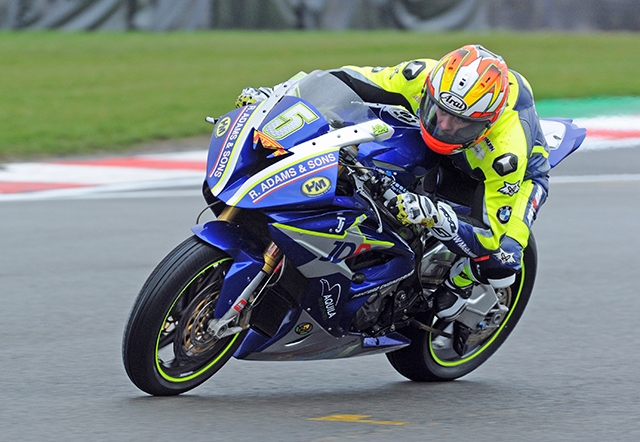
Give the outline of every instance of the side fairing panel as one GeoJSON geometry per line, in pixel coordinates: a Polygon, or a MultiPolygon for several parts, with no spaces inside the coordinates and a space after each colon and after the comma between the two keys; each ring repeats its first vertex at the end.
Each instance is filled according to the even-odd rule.
{"type": "Polygon", "coordinates": [[[369,234],[370,229],[361,224],[366,220],[366,216],[354,211],[333,211],[309,216],[286,223],[273,223],[269,227],[273,239],[283,251],[294,263],[305,277],[312,278],[334,273],[340,273],[351,280],[352,274],[344,261],[367,251],[392,249],[395,245],[393,239],[384,233],[374,236],[369,234]]]}
{"type": "Polygon", "coordinates": [[[309,280],[325,279],[331,283],[336,276],[340,282],[344,301],[356,296],[364,296],[385,282],[403,279],[412,273],[414,255],[409,246],[400,238],[392,233],[379,233],[374,229],[364,224],[366,216],[354,211],[332,211],[332,212],[312,214],[287,221],[284,217],[280,217],[281,222],[272,223],[269,227],[272,238],[291,262],[309,280]],[[351,259],[374,255],[380,257],[382,253],[388,257],[378,265],[371,265],[357,271],[364,276],[364,280],[357,284],[351,284],[354,273],[347,264],[351,259]]]}
{"type": "Polygon", "coordinates": [[[258,209],[289,205],[298,205],[313,206],[326,205],[332,202],[336,187],[338,170],[339,148],[330,147],[321,150],[317,153],[311,152],[306,154],[289,156],[275,164],[257,173],[249,178],[238,187],[230,187],[220,194],[220,198],[237,207],[252,209],[258,209]]]}

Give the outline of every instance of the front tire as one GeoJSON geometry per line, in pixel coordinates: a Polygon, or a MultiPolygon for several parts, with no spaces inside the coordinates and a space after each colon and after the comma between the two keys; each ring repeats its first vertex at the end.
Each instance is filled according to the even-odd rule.
{"type": "Polygon", "coordinates": [[[482,332],[470,336],[466,353],[460,356],[451,349],[445,350],[435,349],[432,343],[436,336],[429,332],[423,330],[411,328],[404,329],[400,332],[411,340],[411,344],[405,348],[386,354],[387,358],[395,369],[401,374],[411,380],[418,381],[450,381],[463,376],[473,371],[486,361],[504,342],[515,327],[523,313],[532,293],[537,267],[537,251],[534,237],[531,234],[529,243],[524,252],[522,270],[517,276],[516,280],[510,287],[497,291],[500,303],[507,306],[509,310],[502,322],[492,333],[482,332]]]}
{"type": "Polygon", "coordinates": [[[178,246],[159,264],[146,281],[134,304],[124,332],[122,349],[124,367],[131,381],[144,392],[153,395],[176,395],[192,389],[201,384],[218,371],[230,358],[242,342],[245,332],[220,339],[216,339],[206,332],[206,328],[213,315],[223,281],[232,261],[225,253],[193,236],[178,246]]]}

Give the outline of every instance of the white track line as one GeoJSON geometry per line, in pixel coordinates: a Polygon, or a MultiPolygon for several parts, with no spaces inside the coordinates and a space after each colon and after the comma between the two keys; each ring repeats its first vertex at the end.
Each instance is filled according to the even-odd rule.
{"type": "Polygon", "coordinates": [[[608,175],[585,175],[563,176],[551,176],[550,181],[551,185],[560,184],[576,184],[599,183],[617,183],[640,182],[640,174],[610,174],[608,175]]]}

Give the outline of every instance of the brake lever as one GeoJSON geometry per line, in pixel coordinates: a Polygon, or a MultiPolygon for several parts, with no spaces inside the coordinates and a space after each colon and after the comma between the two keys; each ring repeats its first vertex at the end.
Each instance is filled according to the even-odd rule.
{"type": "Polygon", "coordinates": [[[376,230],[377,233],[382,233],[383,229],[383,223],[382,219],[375,202],[365,187],[364,181],[354,172],[350,171],[349,173],[353,175],[354,179],[355,189],[356,193],[369,202],[369,203],[375,214],[378,223],[378,227],[376,230]]]}

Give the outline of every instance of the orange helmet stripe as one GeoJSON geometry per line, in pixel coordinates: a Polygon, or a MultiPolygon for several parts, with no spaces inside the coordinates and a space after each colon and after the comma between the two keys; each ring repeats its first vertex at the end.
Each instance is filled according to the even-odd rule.
{"type": "Polygon", "coordinates": [[[464,61],[468,58],[471,52],[468,48],[464,47],[450,53],[436,69],[440,68],[441,65],[444,69],[441,85],[441,89],[450,90],[453,82],[461,65],[464,65],[464,61]]]}
{"type": "Polygon", "coordinates": [[[476,86],[470,90],[464,98],[466,103],[471,106],[481,99],[481,98],[491,91],[492,97],[489,107],[495,102],[503,88],[502,85],[502,71],[493,63],[491,63],[487,66],[480,65],[479,69],[480,73],[480,77],[476,84],[476,86]]]}

